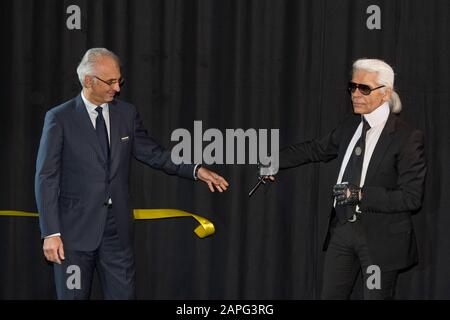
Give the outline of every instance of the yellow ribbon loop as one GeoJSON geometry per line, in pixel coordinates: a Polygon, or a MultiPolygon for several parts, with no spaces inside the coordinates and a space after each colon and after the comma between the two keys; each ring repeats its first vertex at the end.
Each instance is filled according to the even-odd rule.
{"type": "MultiPolygon", "coordinates": [[[[185,211],[174,209],[134,209],[134,218],[137,220],[162,219],[168,218],[187,217],[191,217],[195,219],[199,224],[194,231],[199,238],[204,238],[214,234],[215,230],[213,223],[205,218],[185,211]]],[[[4,210],[0,210],[0,216],[6,216],[29,217],[38,217],[38,213],[20,211],[4,210]]]]}
{"type": "Polygon", "coordinates": [[[215,233],[215,228],[212,222],[203,217],[190,213],[181,210],[173,209],[134,209],[134,216],[136,220],[145,219],[158,219],[171,218],[191,216],[193,218],[200,224],[194,231],[199,238],[204,238],[211,235],[215,233]]]}

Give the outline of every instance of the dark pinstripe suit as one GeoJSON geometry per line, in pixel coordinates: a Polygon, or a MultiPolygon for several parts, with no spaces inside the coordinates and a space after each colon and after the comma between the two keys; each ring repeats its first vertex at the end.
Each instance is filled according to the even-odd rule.
{"type": "Polygon", "coordinates": [[[42,237],[56,233],[61,233],[65,251],[93,252],[100,247],[104,236],[109,214],[117,231],[117,245],[123,248],[131,248],[133,236],[133,216],[129,201],[129,192],[128,187],[130,160],[132,156],[154,168],[163,170],[167,173],[193,179],[194,165],[176,165],[171,161],[170,152],[165,150],[151,138],[143,127],[134,105],[117,100],[109,103],[110,127],[110,146],[111,158],[109,167],[101,149],[95,131],[80,94],[73,99],[54,108],[47,112],[39,149],[36,166],[35,191],[42,237]],[[110,209],[105,205],[110,197],[114,205],[110,209]]]}

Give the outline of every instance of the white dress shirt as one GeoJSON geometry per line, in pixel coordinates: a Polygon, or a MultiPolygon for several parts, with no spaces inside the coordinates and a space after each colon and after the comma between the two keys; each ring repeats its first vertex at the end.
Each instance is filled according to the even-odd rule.
{"type": "MultiPolygon", "coordinates": [[[[81,92],[81,96],[92,123],[92,124],[95,130],[96,128],[96,120],[98,116],[98,112],[95,110],[98,106],[92,103],[88,100],[85,97],[83,92],[81,92]]],[[[102,114],[105,121],[106,128],[107,128],[108,139],[109,145],[110,143],[110,126],[109,109],[109,105],[106,103],[103,104],[99,106],[102,107],[102,114]]],[[[112,199],[108,199],[108,204],[112,204],[112,199]]]]}
{"type": "MultiPolygon", "coordinates": [[[[81,92],[81,96],[94,128],[95,130],[96,123],[96,119],[99,113],[95,110],[98,106],[94,104],[87,100],[83,93],[84,92],[81,92]]],[[[108,135],[108,140],[110,144],[110,126],[109,109],[109,105],[106,103],[103,104],[99,106],[102,107],[102,114],[105,121],[106,126],[108,135]]]]}
{"type": "MultiPolygon", "coordinates": [[[[363,115],[371,127],[366,134],[366,142],[360,183],[359,187],[363,187],[365,180],[368,167],[371,158],[382,131],[383,130],[389,116],[390,110],[388,102],[387,101],[370,113],[363,115]]],[[[337,184],[342,183],[342,178],[346,167],[355,146],[355,145],[361,136],[362,130],[362,120],[360,124],[357,128],[348,146],[342,162],[337,182],[337,184]]]]}

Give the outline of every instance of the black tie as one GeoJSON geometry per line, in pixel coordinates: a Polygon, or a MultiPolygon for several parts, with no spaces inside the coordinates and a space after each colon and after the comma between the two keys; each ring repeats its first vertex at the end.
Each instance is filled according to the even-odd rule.
{"type": "MultiPolygon", "coordinates": [[[[365,149],[365,145],[366,135],[367,131],[371,128],[368,122],[363,116],[362,124],[363,123],[362,131],[361,135],[359,139],[356,143],[348,162],[346,167],[341,181],[358,186],[360,185],[363,164],[365,149]]],[[[335,209],[337,217],[342,224],[352,217],[355,212],[356,206],[342,205],[336,205],[335,209]]]]}
{"type": "Polygon", "coordinates": [[[102,114],[103,108],[99,106],[95,110],[97,111],[98,115],[96,119],[96,131],[102,151],[109,166],[109,152],[110,154],[108,136],[106,125],[102,114]]]}

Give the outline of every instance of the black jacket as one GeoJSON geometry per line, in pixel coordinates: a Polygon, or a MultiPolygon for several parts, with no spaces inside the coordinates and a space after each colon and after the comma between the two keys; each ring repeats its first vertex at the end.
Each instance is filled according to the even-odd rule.
{"type": "MultiPolygon", "coordinates": [[[[366,234],[368,249],[376,264],[386,271],[405,268],[417,262],[417,247],[411,217],[411,213],[418,210],[421,206],[426,172],[426,165],[422,132],[413,128],[408,125],[396,115],[391,113],[381,134],[370,160],[363,188],[363,195],[360,206],[362,213],[360,217],[361,223],[366,234]]],[[[295,144],[280,151],[280,169],[285,169],[311,162],[327,161],[337,158],[341,164],[347,148],[361,120],[360,116],[355,115],[347,118],[335,129],[323,138],[306,142],[295,144]]],[[[332,209],[329,216],[329,226],[326,238],[324,242],[324,250],[327,247],[334,210],[332,201],[329,205],[332,209]]]]}

